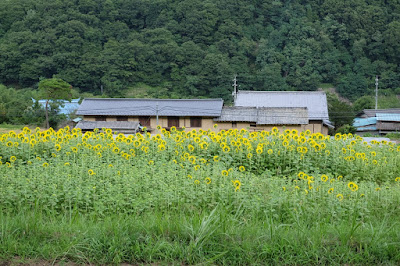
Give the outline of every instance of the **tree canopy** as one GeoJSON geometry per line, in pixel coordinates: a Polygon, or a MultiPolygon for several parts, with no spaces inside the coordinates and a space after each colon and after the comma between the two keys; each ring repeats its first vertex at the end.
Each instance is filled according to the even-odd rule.
{"type": "Polygon", "coordinates": [[[39,81],[39,77],[47,78],[58,77],[84,92],[100,93],[101,86],[109,96],[120,96],[124,91],[140,83],[165,88],[168,95],[222,97],[230,100],[231,80],[236,73],[242,89],[271,90],[316,90],[320,83],[332,83],[342,95],[353,100],[368,93],[373,87],[375,74],[380,76],[380,88],[400,88],[400,3],[396,1],[367,0],[327,1],[305,0],[282,1],[276,0],[213,0],[198,1],[190,0],[64,0],[47,1],[42,0],[14,0],[0,2],[0,83],[23,87],[34,86],[39,81]]]}
{"type": "Polygon", "coordinates": [[[71,100],[72,94],[71,88],[72,90],[72,88],[70,84],[61,79],[55,78],[51,78],[53,79],[45,79],[39,82],[39,88],[40,96],[45,99],[48,100],[61,100],[59,99],[71,100]]]}
{"type": "Polygon", "coordinates": [[[39,82],[39,95],[46,100],[45,110],[46,120],[46,125],[48,129],[50,127],[49,122],[49,114],[48,116],[49,104],[50,102],[63,99],[71,101],[72,93],[71,88],[72,88],[70,84],[61,79],[55,78],[51,78],[53,79],[45,79],[39,82]]]}

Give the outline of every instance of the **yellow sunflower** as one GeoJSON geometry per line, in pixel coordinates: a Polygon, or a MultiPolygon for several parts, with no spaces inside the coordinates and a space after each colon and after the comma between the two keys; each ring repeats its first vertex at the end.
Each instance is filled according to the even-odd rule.
{"type": "Polygon", "coordinates": [[[342,201],[344,198],[342,194],[338,194],[337,193],[336,198],[340,200],[338,201],[342,201]]]}
{"type": "Polygon", "coordinates": [[[322,174],[321,179],[323,182],[327,182],[329,179],[329,178],[327,175],[323,175],[322,174]]]}
{"type": "Polygon", "coordinates": [[[358,190],[358,185],[357,184],[353,182],[349,182],[348,185],[349,189],[354,192],[358,190]]]}
{"type": "Polygon", "coordinates": [[[241,184],[242,183],[238,180],[233,181],[232,179],[233,184],[235,188],[235,192],[239,190],[240,190],[241,184]]]}

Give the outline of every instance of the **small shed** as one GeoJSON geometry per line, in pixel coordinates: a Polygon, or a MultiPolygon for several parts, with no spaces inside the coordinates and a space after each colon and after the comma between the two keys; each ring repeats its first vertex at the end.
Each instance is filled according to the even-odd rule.
{"type": "Polygon", "coordinates": [[[386,134],[387,133],[396,132],[400,132],[400,114],[386,113],[377,113],[376,116],[377,122],[376,126],[380,133],[386,134]]]}
{"type": "Polygon", "coordinates": [[[384,134],[396,132],[400,132],[400,109],[396,108],[391,109],[366,109],[358,114],[354,121],[353,126],[357,128],[357,132],[362,135],[366,133],[374,134],[376,135],[380,134],[384,134]]]}

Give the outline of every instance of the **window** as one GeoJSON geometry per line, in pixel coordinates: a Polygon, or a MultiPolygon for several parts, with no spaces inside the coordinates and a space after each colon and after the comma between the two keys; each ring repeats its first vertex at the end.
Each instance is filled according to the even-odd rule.
{"type": "Polygon", "coordinates": [[[177,128],[179,128],[179,117],[168,117],[168,126],[169,128],[175,126],[177,128]]]}
{"type": "Polygon", "coordinates": [[[232,128],[237,128],[237,122],[232,122],[232,128]]]}
{"type": "Polygon", "coordinates": [[[250,127],[257,127],[257,124],[255,122],[251,122],[250,125],[250,127]]]}
{"type": "Polygon", "coordinates": [[[95,119],[95,121],[106,121],[106,116],[96,116],[95,119]]]}
{"type": "Polygon", "coordinates": [[[149,127],[150,127],[150,116],[140,116],[139,118],[139,122],[142,126],[149,127]]]}
{"type": "Polygon", "coordinates": [[[128,117],[126,116],[117,116],[117,121],[128,121],[128,117]]]}
{"type": "Polygon", "coordinates": [[[201,127],[202,125],[202,118],[200,117],[191,117],[190,120],[190,127],[201,127]]]}

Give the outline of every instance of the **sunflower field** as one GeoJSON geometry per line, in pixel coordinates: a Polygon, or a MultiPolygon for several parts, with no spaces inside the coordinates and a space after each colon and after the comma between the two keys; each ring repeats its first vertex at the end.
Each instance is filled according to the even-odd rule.
{"type": "Polygon", "coordinates": [[[188,131],[159,129],[157,134],[116,135],[109,129],[83,133],[79,130],[66,127],[57,131],[24,128],[19,134],[12,131],[0,136],[0,202],[1,218],[0,259],[9,260],[17,256],[95,263],[143,262],[194,263],[204,262],[220,264],[307,263],[365,263],[400,262],[400,236],[397,219],[400,215],[400,146],[391,142],[365,141],[360,137],[349,134],[330,136],[287,130],[280,132],[275,128],[270,131],[251,132],[247,130],[197,130],[188,131]],[[62,241],[76,244],[73,249],[60,245],[50,248],[42,243],[54,241],[53,231],[60,231],[62,241]],[[114,233],[105,238],[100,232],[106,233],[112,226],[114,233]],[[73,233],[81,225],[82,234],[73,233]],[[25,233],[30,231],[31,237],[27,238],[25,233]],[[115,241],[117,235],[123,240],[115,241]],[[26,241],[31,242],[28,250],[26,241]]]}

